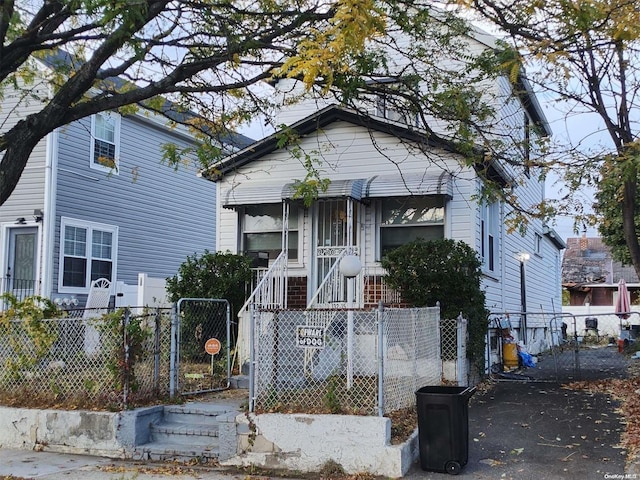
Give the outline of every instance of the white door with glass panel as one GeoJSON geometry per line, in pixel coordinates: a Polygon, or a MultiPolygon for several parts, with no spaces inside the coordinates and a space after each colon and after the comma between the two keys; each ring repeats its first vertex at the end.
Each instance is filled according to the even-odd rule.
{"type": "Polygon", "coordinates": [[[17,298],[21,299],[25,297],[36,293],[37,253],[37,227],[28,227],[24,228],[10,228],[8,231],[8,259],[7,268],[5,274],[4,291],[14,294],[17,298]]]}

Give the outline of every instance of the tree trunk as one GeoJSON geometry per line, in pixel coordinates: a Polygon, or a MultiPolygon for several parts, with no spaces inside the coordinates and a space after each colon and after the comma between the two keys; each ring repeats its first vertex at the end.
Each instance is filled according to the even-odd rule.
{"type": "Polygon", "coordinates": [[[46,122],[39,122],[49,124],[50,128],[46,128],[46,125],[38,125],[29,118],[19,122],[12,130],[10,136],[7,137],[7,147],[0,163],[0,205],[4,204],[15,189],[30,156],[37,143],[49,133],[53,130],[52,123],[46,122]]]}
{"type": "MultiPolygon", "coordinates": [[[[636,230],[635,221],[635,203],[637,188],[637,168],[634,168],[632,173],[628,176],[624,183],[623,188],[622,216],[623,224],[623,232],[626,244],[629,250],[631,260],[637,275],[640,279],[640,244],[636,230]]],[[[611,279],[615,282],[619,279],[611,279]]]]}

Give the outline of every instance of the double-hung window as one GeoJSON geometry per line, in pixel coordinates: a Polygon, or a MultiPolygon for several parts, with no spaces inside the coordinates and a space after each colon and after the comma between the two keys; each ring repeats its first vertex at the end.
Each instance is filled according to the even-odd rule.
{"type": "Polygon", "coordinates": [[[483,202],[480,209],[481,217],[480,221],[481,231],[481,241],[480,250],[483,270],[489,273],[497,272],[498,268],[499,228],[499,214],[500,210],[498,201],[489,203],[483,202]]]}
{"type": "Polygon", "coordinates": [[[92,116],[91,131],[91,168],[103,170],[107,171],[113,174],[117,174],[119,170],[118,159],[119,155],[120,117],[118,114],[109,112],[101,112],[92,116]]]}
{"type": "MultiPolygon", "coordinates": [[[[283,218],[283,204],[258,204],[244,207],[244,213],[242,217],[242,251],[246,254],[256,254],[260,252],[268,253],[269,259],[275,259],[282,250],[283,218]]],[[[298,209],[292,206],[289,213],[288,226],[288,259],[293,260],[298,260],[298,209]]]]}
{"type": "Polygon", "coordinates": [[[117,227],[113,226],[89,222],[84,222],[63,217],[61,224],[61,234],[59,288],[59,292],[79,292],[88,291],[92,281],[101,278],[105,278],[111,281],[115,278],[117,243],[117,227]]]}
{"type": "Polygon", "coordinates": [[[389,251],[417,239],[432,240],[444,238],[444,216],[445,212],[444,199],[439,196],[427,196],[417,197],[390,197],[381,201],[380,239],[380,257],[384,256],[389,251]]]}

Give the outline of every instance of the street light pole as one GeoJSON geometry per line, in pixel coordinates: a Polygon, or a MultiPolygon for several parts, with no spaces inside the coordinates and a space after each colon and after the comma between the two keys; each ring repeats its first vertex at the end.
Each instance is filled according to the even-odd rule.
{"type": "Polygon", "coordinates": [[[530,258],[530,253],[522,253],[519,255],[520,267],[520,283],[521,305],[521,332],[522,340],[526,345],[527,333],[527,318],[526,314],[527,310],[526,295],[526,268],[525,264],[530,258]]]}

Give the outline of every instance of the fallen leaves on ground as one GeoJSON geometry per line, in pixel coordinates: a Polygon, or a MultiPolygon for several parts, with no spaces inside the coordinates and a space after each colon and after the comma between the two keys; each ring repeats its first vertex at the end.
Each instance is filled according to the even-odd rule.
{"type": "Polygon", "coordinates": [[[590,393],[601,393],[608,394],[620,402],[620,406],[618,410],[625,423],[625,427],[621,437],[621,447],[627,450],[628,456],[628,460],[632,461],[640,456],[640,422],[636,420],[640,417],[640,373],[635,369],[630,371],[630,377],[622,379],[609,379],[589,381],[580,381],[567,384],[565,388],[573,390],[579,390],[586,391],[590,393]]]}
{"type": "Polygon", "coordinates": [[[102,471],[112,473],[121,473],[132,472],[148,474],[165,475],[169,476],[180,475],[188,475],[197,476],[200,472],[184,464],[163,464],[151,465],[143,464],[131,466],[132,465],[122,465],[111,464],[97,467],[102,471]]]}

